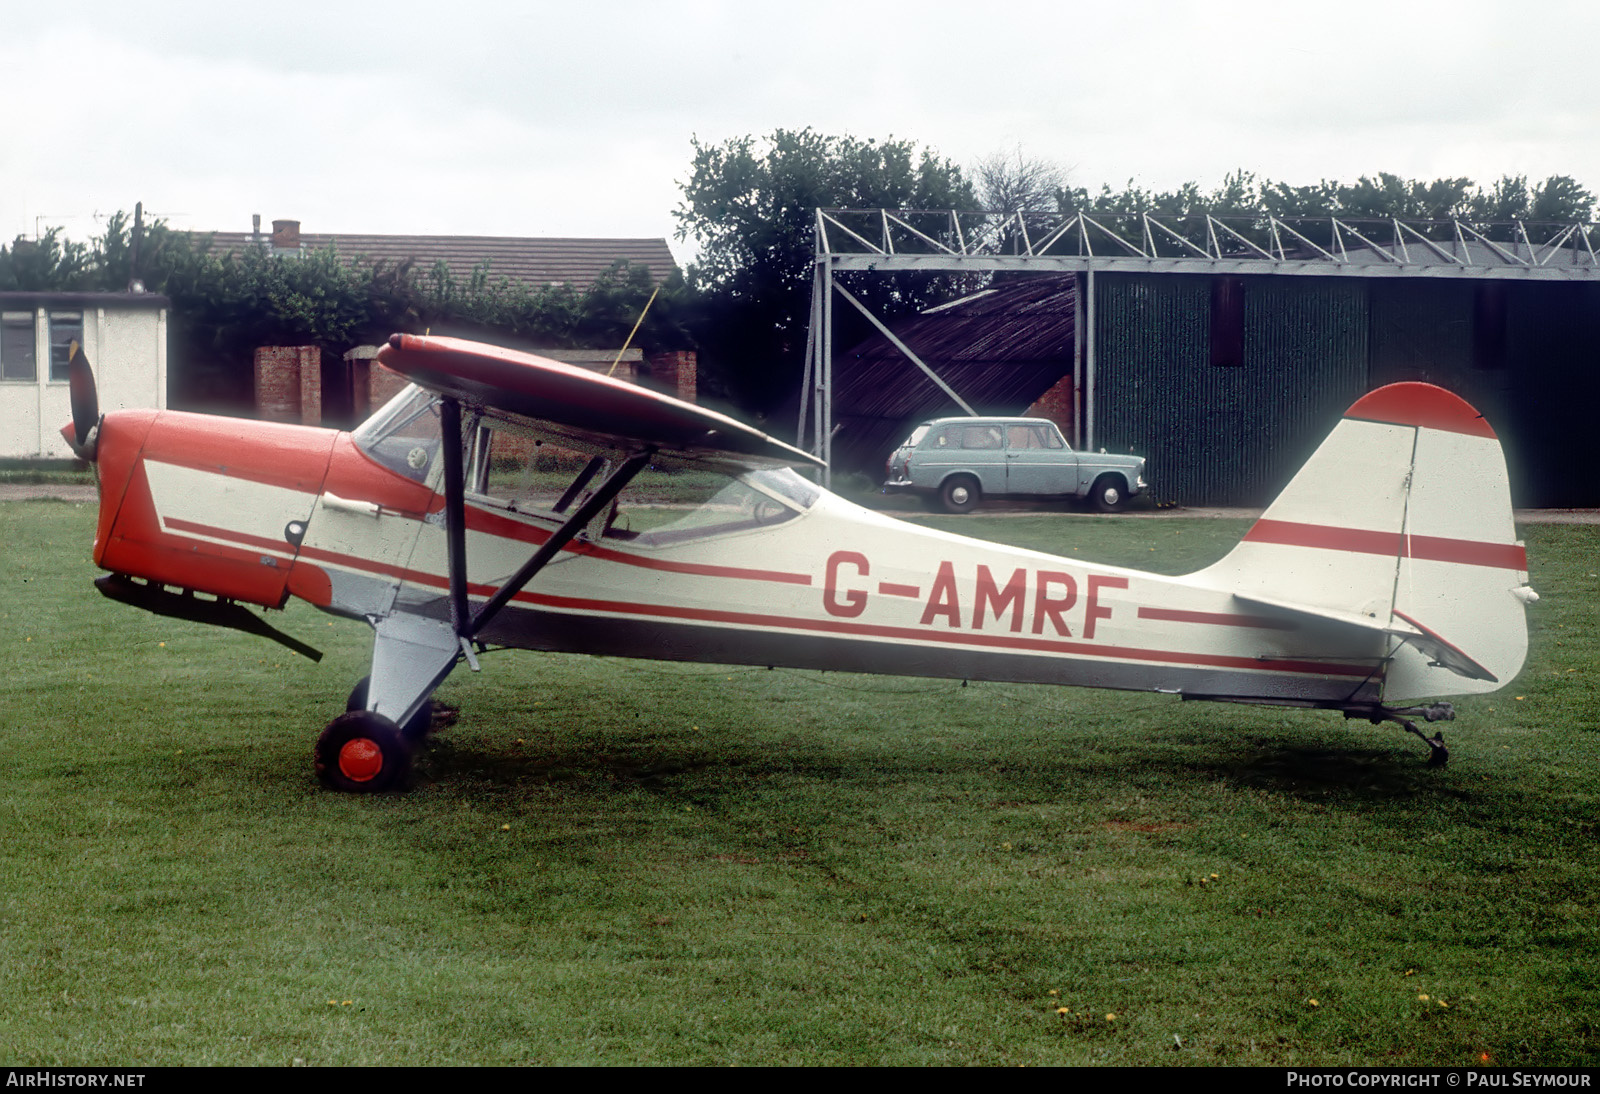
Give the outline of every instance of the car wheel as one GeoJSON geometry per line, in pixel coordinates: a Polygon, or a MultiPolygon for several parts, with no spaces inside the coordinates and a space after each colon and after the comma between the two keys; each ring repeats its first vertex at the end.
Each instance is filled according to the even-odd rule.
{"type": "Polygon", "coordinates": [[[1095,481],[1090,493],[1090,499],[1094,507],[1100,512],[1114,512],[1126,506],[1128,496],[1125,481],[1116,475],[1104,475],[1095,481]]]}
{"type": "Polygon", "coordinates": [[[941,498],[944,508],[951,513],[965,513],[971,511],[981,500],[981,491],[978,483],[969,476],[957,476],[946,482],[941,489],[941,498]]]}

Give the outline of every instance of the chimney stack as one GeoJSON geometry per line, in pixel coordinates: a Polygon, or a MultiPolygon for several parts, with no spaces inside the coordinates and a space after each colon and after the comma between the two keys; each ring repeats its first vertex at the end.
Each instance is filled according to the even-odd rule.
{"type": "Polygon", "coordinates": [[[299,220],[275,219],[272,223],[272,244],[274,251],[281,252],[285,251],[298,252],[301,246],[300,235],[300,224],[299,220]]]}

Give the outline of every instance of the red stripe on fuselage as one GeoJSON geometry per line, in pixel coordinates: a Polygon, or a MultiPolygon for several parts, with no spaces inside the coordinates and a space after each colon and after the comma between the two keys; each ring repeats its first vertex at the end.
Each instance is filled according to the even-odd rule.
{"type": "Polygon", "coordinates": [[[1146,607],[1140,607],[1138,611],[1138,617],[1157,620],[1263,629],[1286,630],[1297,629],[1293,623],[1257,616],[1146,607]]]}
{"type": "Polygon", "coordinates": [[[730,611],[522,593],[515,600],[545,607],[590,613],[599,612],[716,623],[1000,649],[1023,650],[1098,658],[1292,673],[1363,678],[1373,674],[1374,666],[1170,651],[975,632],[944,631],[730,611]]]}
{"type": "Polygon", "coordinates": [[[1244,537],[1246,541],[1428,560],[1522,571],[1526,569],[1526,551],[1519,545],[1417,535],[1262,519],[1257,522],[1244,537]]]}
{"type": "MultiPolygon", "coordinates": [[[[645,558],[587,543],[575,542],[563,547],[564,551],[645,569],[701,576],[730,578],[810,586],[813,580],[806,574],[645,558]]],[[[268,539],[233,530],[175,518],[163,518],[167,529],[228,541],[292,556],[296,553],[286,541],[268,539]]],[[[551,534],[547,530],[522,524],[474,509],[467,509],[469,529],[505,539],[512,539],[536,545],[546,542],[551,534]]],[[[443,578],[353,556],[307,547],[299,552],[304,557],[411,581],[422,581],[427,584],[442,583],[443,578]]],[[[486,591],[484,595],[493,594],[493,587],[482,586],[486,591]]]]}
{"type": "Polygon", "coordinates": [[[292,558],[296,549],[284,539],[272,539],[173,517],[161,517],[164,529],[224,540],[292,558]]]}

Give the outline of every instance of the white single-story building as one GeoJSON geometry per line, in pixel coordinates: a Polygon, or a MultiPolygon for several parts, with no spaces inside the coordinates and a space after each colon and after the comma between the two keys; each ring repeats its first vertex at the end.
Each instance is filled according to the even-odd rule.
{"type": "Polygon", "coordinates": [[[0,458],[72,458],[59,430],[71,419],[67,369],[72,341],[80,341],[95,374],[101,412],[138,407],[166,408],[167,402],[167,330],[169,299],[146,293],[0,292],[0,458]]]}

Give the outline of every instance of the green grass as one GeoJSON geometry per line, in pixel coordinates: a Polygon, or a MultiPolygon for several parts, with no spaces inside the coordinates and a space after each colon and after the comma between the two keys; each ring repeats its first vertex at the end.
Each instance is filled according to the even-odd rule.
{"type": "Polygon", "coordinates": [[[25,485],[82,485],[93,486],[95,482],[94,473],[87,469],[80,470],[69,468],[43,467],[16,467],[10,468],[0,467],[0,485],[8,484],[25,485]]]}
{"type": "MultiPolygon", "coordinates": [[[[1428,770],[1414,738],[1321,713],[1179,703],[1148,695],[506,653],[442,689],[463,715],[422,760],[410,794],[356,799],[320,791],[311,775],[310,745],[367,664],[367,628],[295,606],[274,621],[329,652],[320,666],[256,639],[153,617],[102,599],[90,585],[91,506],[1,503],[0,639],[11,661],[0,683],[0,1060],[22,1065],[607,1063],[1206,1064],[1591,1064],[1600,1059],[1597,673],[1600,529],[1531,526],[1533,656],[1510,689],[1460,703],[1448,769],[1428,770]]],[[[1242,526],[1215,520],[1124,521],[1042,516],[927,520],[1066,554],[1178,573],[1221,555],[1242,526]]]]}

